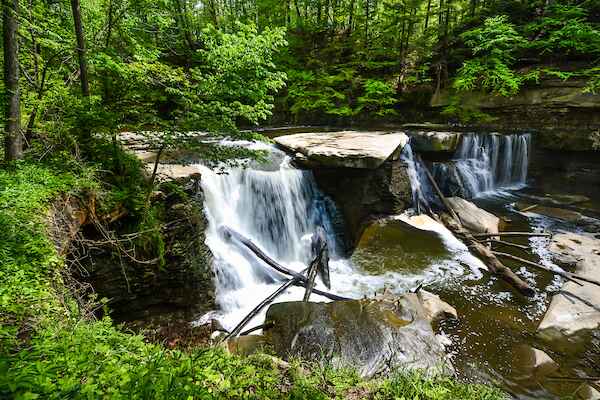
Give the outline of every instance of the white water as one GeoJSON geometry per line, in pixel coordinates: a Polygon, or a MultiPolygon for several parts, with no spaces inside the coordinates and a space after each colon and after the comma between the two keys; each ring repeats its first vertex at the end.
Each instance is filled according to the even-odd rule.
{"type": "MultiPolygon", "coordinates": [[[[465,275],[462,263],[471,266],[470,277],[480,278],[479,269],[485,268],[481,262],[469,254],[468,249],[441,225],[433,221],[422,222],[417,225],[405,214],[395,217],[421,229],[434,231],[443,239],[451,254],[448,258],[418,273],[396,273],[390,272],[380,275],[370,275],[348,260],[341,257],[337,240],[331,221],[331,216],[335,211],[333,204],[318,190],[311,172],[299,170],[291,166],[289,157],[275,148],[269,148],[271,161],[269,165],[258,166],[254,165],[246,169],[232,169],[223,174],[202,166],[202,186],[205,197],[205,212],[209,223],[206,235],[206,242],[214,256],[213,266],[215,273],[216,299],[219,310],[209,316],[218,318],[227,329],[233,328],[246,314],[280,285],[283,277],[269,269],[250,252],[239,245],[228,241],[219,232],[219,227],[226,225],[250,239],[278,262],[296,271],[306,268],[310,260],[310,236],[320,224],[326,230],[331,259],[330,263],[332,288],[330,292],[353,298],[361,298],[387,287],[394,292],[401,293],[415,287],[421,282],[427,283],[454,275],[465,275]]],[[[301,300],[304,289],[296,287],[288,291],[276,301],[301,300]]],[[[263,311],[248,327],[261,323],[264,318],[263,311]]],[[[312,296],[313,301],[327,301],[319,296],[312,296]]],[[[266,145],[253,144],[249,146],[265,148],[266,145]]],[[[318,282],[316,287],[325,290],[322,283],[318,282]]]]}
{"type": "Polygon", "coordinates": [[[490,194],[499,189],[512,189],[521,187],[525,185],[527,176],[530,150],[530,134],[503,135],[497,134],[466,134],[461,137],[460,144],[455,154],[453,163],[447,164],[436,164],[434,174],[442,187],[447,186],[447,181],[451,180],[462,189],[463,195],[468,198],[472,198],[490,194]]]}

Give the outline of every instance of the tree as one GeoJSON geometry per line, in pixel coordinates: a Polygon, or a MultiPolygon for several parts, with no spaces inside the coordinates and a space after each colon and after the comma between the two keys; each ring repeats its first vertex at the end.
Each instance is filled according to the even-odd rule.
{"type": "Polygon", "coordinates": [[[77,51],[79,63],[80,77],[82,93],[84,97],[89,97],[90,93],[88,75],[86,53],[86,49],[83,26],[81,16],[80,4],[79,0],[71,0],[71,5],[77,44],[77,51]]]}
{"type": "Polygon", "coordinates": [[[23,150],[22,136],[20,122],[20,103],[19,80],[18,39],[18,0],[2,0],[3,16],[4,77],[5,93],[5,160],[9,161],[22,158],[23,150]]]}

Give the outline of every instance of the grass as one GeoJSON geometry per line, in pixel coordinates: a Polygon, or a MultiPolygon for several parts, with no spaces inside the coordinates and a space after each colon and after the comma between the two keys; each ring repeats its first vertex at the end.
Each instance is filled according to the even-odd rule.
{"type": "Polygon", "coordinates": [[[481,399],[494,400],[504,398],[500,392],[487,386],[464,384],[442,377],[427,378],[418,374],[396,374],[392,378],[368,381],[361,380],[354,372],[316,366],[306,369],[295,361],[286,369],[265,354],[242,358],[228,354],[222,348],[199,348],[188,350],[167,349],[160,344],[145,342],[142,336],[122,331],[107,318],[98,321],[84,318],[64,282],[65,270],[64,260],[58,256],[47,234],[45,217],[52,201],[66,194],[76,195],[82,191],[94,191],[100,188],[92,171],[63,162],[40,165],[32,162],[20,162],[0,170],[0,230],[4,233],[0,245],[0,398],[31,399],[322,399],[340,398],[405,399],[481,399]]]}

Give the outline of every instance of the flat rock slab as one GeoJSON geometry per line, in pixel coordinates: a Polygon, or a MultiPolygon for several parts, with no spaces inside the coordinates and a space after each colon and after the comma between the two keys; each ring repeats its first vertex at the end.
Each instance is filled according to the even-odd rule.
{"type": "Polygon", "coordinates": [[[284,359],[297,356],[307,360],[327,363],[337,368],[353,368],[364,378],[391,372],[397,368],[425,370],[431,372],[443,372],[449,370],[443,346],[435,336],[431,326],[431,319],[448,314],[453,314],[453,309],[449,305],[442,306],[438,297],[427,295],[427,308],[419,295],[409,293],[399,297],[387,296],[382,298],[345,301],[335,301],[330,303],[294,302],[279,303],[271,305],[267,312],[266,323],[274,323],[265,333],[270,340],[276,353],[284,359]]]}
{"type": "MultiPolygon", "coordinates": [[[[582,282],[582,287],[570,281],[565,283],[558,294],[554,295],[547,311],[538,328],[538,335],[547,341],[567,344],[566,340],[577,341],[577,336],[582,335],[592,330],[600,329],[600,287],[591,283],[582,282]]],[[[600,282],[600,240],[586,234],[563,233],[554,236],[550,247],[550,251],[560,257],[570,256],[576,261],[575,270],[577,274],[600,282]]]]}
{"type": "Polygon", "coordinates": [[[342,131],[336,132],[302,133],[278,137],[274,139],[277,144],[294,153],[299,153],[310,162],[316,165],[326,167],[339,167],[365,169],[375,169],[380,166],[398,150],[403,148],[408,142],[408,136],[402,132],[375,132],[342,131]]]}

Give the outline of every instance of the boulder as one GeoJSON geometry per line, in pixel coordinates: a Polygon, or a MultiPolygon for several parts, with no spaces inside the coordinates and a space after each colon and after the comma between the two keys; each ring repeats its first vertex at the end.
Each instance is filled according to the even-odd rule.
{"type": "Polygon", "coordinates": [[[412,149],[418,152],[446,152],[453,153],[456,149],[460,140],[461,132],[451,132],[443,131],[445,132],[431,131],[418,131],[410,134],[412,138],[411,143],[412,149]]]}
{"type": "Polygon", "coordinates": [[[424,290],[418,290],[418,296],[427,315],[426,318],[431,321],[434,322],[447,319],[458,319],[458,314],[456,309],[449,304],[445,302],[437,295],[424,290]]]}
{"type": "Polygon", "coordinates": [[[337,368],[354,368],[362,377],[370,377],[375,375],[388,373],[394,369],[417,369],[432,372],[446,371],[450,368],[447,363],[443,347],[434,334],[431,324],[431,311],[427,311],[418,295],[411,293],[396,297],[386,295],[373,299],[338,301],[328,303],[290,302],[274,304],[267,311],[266,322],[274,325],[265,332],[277,354],[285,359],[296,356],[309,360],[326,362],[337,368]]]}
{"type": "Polygon", "coordinates": [[[444,258],[448,257],[450,253],[440,236],[435,232],[410,225],[405,221],[393,218],[387,218],[371,222],[364,231],[352,255],[353,262],[369,273],[380,274],[392,271],[419,273],[433,264],[441,262],[444,258]]]}
{"type": "MultiPolygon", "coordinates": [[[[600,287],[591,283],[583,282],[581,286],[570,281],[565,283],[559,292],[553,297],[544,317],[540,323],[537,330],[538,336],[550,342],[559,345],[564,344],[568,341],[576,341],[585,337],[587,332],[600,328],[600,287]]],[[[575,266],[575,272],[580,275],[600,282],[600,240],[588,234],[563,233],[554,236],[549,250],[553,253],[558,254],[562,257],[571,256],[572,260],[577,260],[575,266]]]]}
{"type": "Polygon", "coordinates": [[[230,339],[226,341],[226,348],[230,353],[243,356],[247,356],[255,353],[263,351],[268,346],[268,342],[263,335],[248,335],[246,336],[242,336],[230,339]]]}
{"type": "Polygon", "coordinates": [[[457,197],[446,198],[460,219],[463,226],[471,231],[475,233],[497,233],[499,230],[500,219],[494,215],[478,207],[473,203],[462,198],[457,197]]]}
{"type": "MultiPolygon", "coordinates": [[[[195,179],[199,179],[201,175],[199,169],[193,165],[171,164],[159,163],[157,166],[157,172],[156,176],[157,182],[179,181],[182,182],[195,179]]],[[[148,163],[143,166],[148,176],[151,176],[154,167],[154,163],[148,163]]]]}
{"type": "Polygon", "coordinates": [[[408,142],[408,137],[402,132],[376,132],[342,131],[340,132],[328,132],[304,133],[281,136],[274,139],[277,144],[294,154],[299,153],[306,157],[304,163],[314,167],[348,168],[367,169],[375,169],[379,167],[394,154],[398,154],[408,142]]]}

